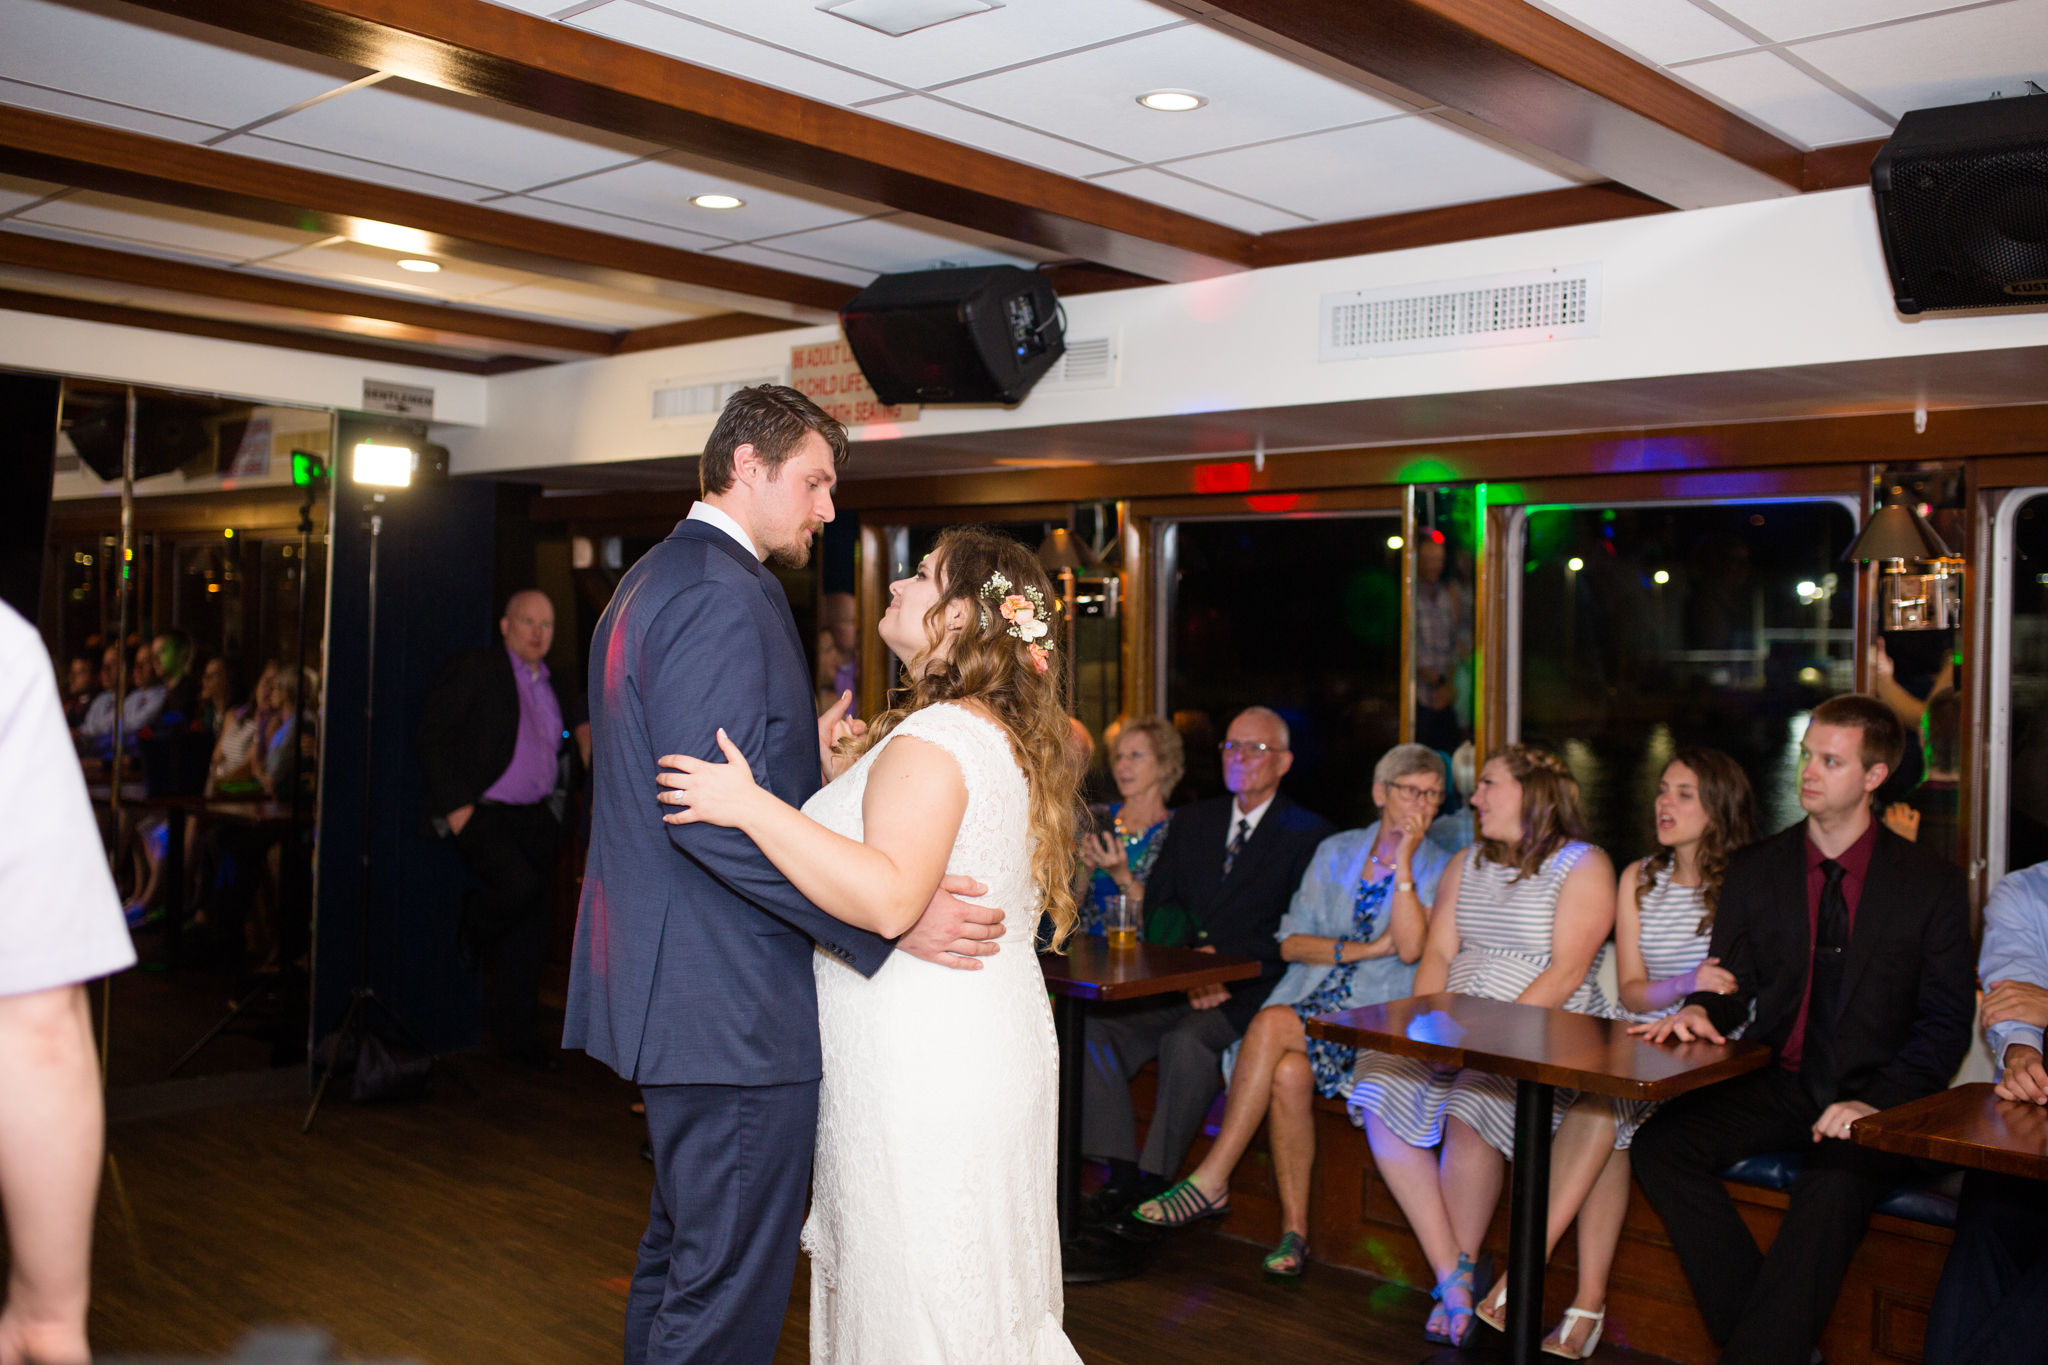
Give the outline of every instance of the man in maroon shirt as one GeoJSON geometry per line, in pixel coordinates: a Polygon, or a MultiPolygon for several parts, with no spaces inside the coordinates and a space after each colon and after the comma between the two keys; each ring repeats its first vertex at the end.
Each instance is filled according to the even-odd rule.
{"type": "Polygon", "coordinates": [[[1816,707],[1801,746],[1799,795],[1805,821],[1732,855],[1719,897],[1710,950],[1738,982],[1730,994],[1695,993],[1679,1013],[1633,1030],[1652,1041],[1723,1040],[1738,1030],[1773,1047],[1777,1064],[1683,1097],[1660,1110],[1635,1138],[1631,1157],[1638,1180],[1663,1219],[1724,1362],[1808,1364],[1872,1209],[1912,1172],[1908,1160],[1852,1144],[1853,1121],[1945,1088],[1966,1054],[1973,1009],[1974,967],[1964,875],[1885,829],[1871,815],[1870,798],[1897,764],[1906,738],[1894,714],[1871,697],[1844,694],[1816,707]],[[1748,1156],[1796,1149],[1804,1154],[1780,1231],[1768,1255],[1760,1252],[1717,1173],[1748,1156]]]}

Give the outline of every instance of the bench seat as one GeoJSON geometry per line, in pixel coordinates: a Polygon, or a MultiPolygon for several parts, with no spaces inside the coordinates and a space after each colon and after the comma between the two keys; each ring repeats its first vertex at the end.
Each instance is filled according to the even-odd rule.
{"type": "MultiPolygon", "coordinates": [[[[1937,1182],[1896,1193],[1875,1216],[1850,1268],[1820,1347],[1830,1365],[1912,1365],[1920,1360],[1930,1303],[1952,1236],[1954,1188],[1937,1182]]],[[[1379,1178],[1364,1133],[1350,1122],[1340,1101],[1315,1101],[1318,1158],[1309,1201],[1311,1258],[1427,1291],[1434,1278],[1387,1185],[1379,1178]]],[[[1606,1339],[1689,1365],[1712,1365],[1717,1355],[1662,1224],[1638,1186],[1628,1213],[1610,1284],[1606,1339]]],[[[1230,1211],[1220,1230],[1268,1246],[1280,1236],[1277,1191],[1262,1131],[1233,1176],[1230,1211]]],[[[1760,1245],[1768,1248],[1783,1217],[1799,1154],[1785,1154],[1770,1164],[1757,1157],[1724,1175],[1725,1184],[1760,1245]]],[[[1547,1321],[1559,1318],[1575,1290],[1576,1229],[1561,1239],[1546,1275],[1547,1321]]],[[[1151,1112],[1157,1073],[1148,1065],[1133,1082],[1133,1098],[1142,1129],[1151,1112]]],[[[1506,1185],[1485,1248],[1504,1257],[1509,1219],[1506,1185]]],[[[1220,1107],[1189,1155],[1188,1170],[1204,1156],[1220,1107]]]]}

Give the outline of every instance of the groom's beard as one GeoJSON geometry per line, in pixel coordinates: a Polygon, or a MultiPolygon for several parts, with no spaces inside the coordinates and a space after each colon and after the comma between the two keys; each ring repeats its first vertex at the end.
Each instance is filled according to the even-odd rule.
{"type": "Polygon", "coordinates": [[[790,542],[781,545],[768,547],[767,561],[778,567],[789,569],[801,569],[807,566],[811,555],[811,547],[814,539],[822,530],[822,522],[807,523],[790,542]]]}

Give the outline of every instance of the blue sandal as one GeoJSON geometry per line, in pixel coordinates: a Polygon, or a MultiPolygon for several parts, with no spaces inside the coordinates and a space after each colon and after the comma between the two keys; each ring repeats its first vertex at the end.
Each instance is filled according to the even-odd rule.
{"type": "Polygon", "coordinates": [[[1429,1316],[1432,1323],[1440,1311],[1446,1319],[1445,1331],[1436,1331],[1425,1325],[1426,1340],[1455,1348],[1463,1347],[1471,1335],[1474,1312],[1472,1307],[1443,1304],[1445,1292],[1462,1286],[1470,1297],[1474,1293],[1477,1264],[1461,1252],[1455,1269],[1436,1284],[1430,1294],[1440,1307],[1429,1316]]]}

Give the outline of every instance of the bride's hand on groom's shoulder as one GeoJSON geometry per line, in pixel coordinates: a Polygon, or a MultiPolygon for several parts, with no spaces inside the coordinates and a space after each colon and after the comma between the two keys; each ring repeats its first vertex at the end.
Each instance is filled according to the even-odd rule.
{"type": "Polygon", "coordinates": [[[717,741],[726,761],[716,762],[684,755],[665,755],[659,761],[657,801],[676,809],[662,817],[667,824],[707,823],[734,828],[742,825],[749,804],[762,794],[743,752],[733,743],[722,728],[717,731],[717,741]]]}

